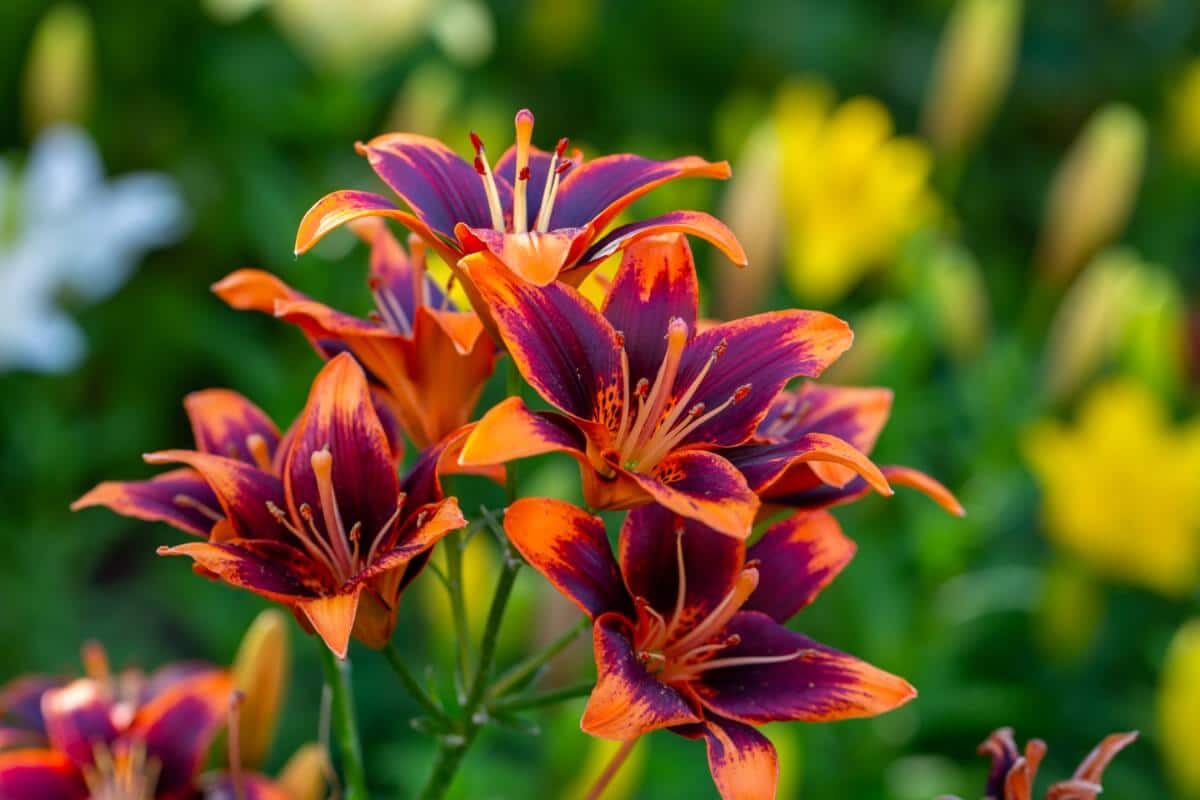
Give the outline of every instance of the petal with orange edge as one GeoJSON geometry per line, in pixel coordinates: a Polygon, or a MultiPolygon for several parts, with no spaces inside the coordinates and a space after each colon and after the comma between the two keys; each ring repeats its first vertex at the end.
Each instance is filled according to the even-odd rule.
{"type": "Polygon", "coordinates": [[[590,696],[581,721],[581,728],[588,733],[602,738],[627,741],[657,729],[699,722],[700,718],[689,702],[674,688],[660,682],[646,670],[629,639],[629,622],[619,614],[609,613],[596,618],[593,628],[594,651],[598,675],[597,683],[590,696]]]}
{"type": "Polygon", "coordinates": [[[184,399],[184,406],[192,428],[197,450],[238,459],[269,471],[274,453],[280,438],[279,430],[274,423],[259,407],[237,392],[226,389],[209,389],[190,393],[184,399]]]}
{"type": "Polygon", "coordinates": [[[704,665],[704,670],[690,685],[702,703],[716,714],[750,724],[790,720],[816,722],[875,716],[907,703],[917,694],[908,682],[858,659],[814,641],[783,626],[765,614],[754,611],[739,612],[719,636],[737,639],[704,665]]]}
{"type": "Polygon", "coordinates": [[[586,445],[584,437],[568,418],[552,412],[531,412],[521,398],[513,397],[502,401],[487,412],[473,427],[462,446],[457,462],[463,466],[479,466],[499,464],[518,459],[554,452],[582,453],[586,445]]]}
{"type": "Polygon", "coordinates": [[[667,456],[656,466],[652,475],[626,471],[621,472],[632,479],[658,503],[683,516],[697,521],[725,535],[744,540],[748,537],[760,505],[759,499],[750,489],[741,473],[726,459],[712,452],[686,449],[667,456]]]}
{"type": "Polygon", "coordinates": [[[306,504],[312,509],[315,527],[323,533],[335,552],[350,552],[354,547],[349,540],[354,526],[361,525],[359,548],[369,553],[377,538],[392,533],[399,491],[399,483],[388,439],[373,404],[366,378],[359,364],[349,354],[341,354],[327,363],[313,382],[307,403],[296,424],[294,436],[283,470],[288,507],[294,519],[302,519],[299,509],[306,504]]]}
{"type": "Polygon", "coordinates": [[[251,538],[286,540],[288,534],[270,509],[270,504],[282,509],[284,500],[282,483],[274,475],[241,461],[221,456],[185,450],[169,450],[144,455],[147,463],[160,464],[175,462],[186,464],[200,473],[215,494],[225,515],[240,536],[251,538]]]}
{"type": "Polygon", "coordinates": [[[213,671],[178,682],[138,710],[129,728],[129,734],[145,744],[147,757],[159,766],[158,779],[155,789],[157,798],[182,798],[190,796],[198,772],[216,733],[227,720],[234,690],[233,680],[228,673],[213,671]]]}
{"type": "Polygon", "coordinates": [[[473,227],[489,226],[491,218],[483,183],[474,167],[441,142],[430,137],[407,133],[389,133],[377,137],[358,148],[379,176],[416,214],[420,219],[437,233],[450,236],[456,223],[463,222],[473,227]]]}
{"type": "Polygon", "coordinates": [[[742,541],[720,533],[656,504],[650,504],[631,510],[621,528],[618,549],[622,575],[630,594],[644,599],[667,620],[675,616],[682,570],[684,594],[678,625],[684,630],[713,611],[729,593],[745,562],[745,547],[742,541]]]}
{"type": "Polygon", "coordinates": [[[702,726],[694,726],[682,732],[686,735],[704,735],[710,771],[722,800],[775,800],[778,777],[778,758],[775,748],[767,738],[750,726],[713,716],[707,716],[702,726]]]}
{"type": "MultiPolygon", "coordinates": [[[[866,455],[872,451],[890,413],[893,395],[891,390],[879,388],[838,387],[809,383],[796,392],[784,392],[774,403],[759,428],[759,434],[773,441],[797,438],[806,433],[824,433],[839,437],[866,455]]],[[[815,462],[810,466],[822,481],[833,486],[843,486],[855,476],[855,470],[832,463],[815,462]]]]}
{"type": "Polygon", "coordinates": [[[210,287],[215,294],[233,308],[240,310],[251,310],[272,314],[277,301],[307,299],[305,295],[293,289],[280,279],[272,274],[263,270],[246,268],[234,271],[210,287]]]}
{"type": "Polygon", "coordinates": [[[1092,800],[1100,793],[1099,789],[1104,771],[1119,752],[1138,738],[1136,730],[1122,733],[1115,733],[1105,737],[1089,754],[1075,771],[1071,779],[1052,785],[1047,791],[1047,800],[1092,800]]]}
{"type": "Polygon", "coordinates": [[[459,265],[468,276],[491,313],[501,336],[522,375],[546,401],[578,419],[592,419],[601,393],[610,387],[615,391],[620,373],[620,345],[615,331],[590,302],[575,290],[557,283],[542,287],[531,286],[487,253],[479,253],[463,259],[459,265]]]}
{"type": "MultiPolygon", "coordinates": [[[[316,202],[304,215],[298,229],[294,248],[296,256],[305,253],[331,231],[342,225],[364,217],[381,217],[395,220],[420,236],[449,263],[453,264],[460,254],[444,240],[419,217],[400,209],[391,201],[374,193],[352,190],[341,190],[330,193],[316,202]]],[[[448,238],[452,230],[448,228],[444,234],[448,238]]]]}
{"type": "Polygon", "coordinates": [[[727,162],[709,162],[693,155],[659,162],[632,154],[616,154],[589,161],[574,169],[561,181],[550,221],[550,228],[579,227],[591,223],[597,231],[601,230],[635,200],[666,182],[685,177],[704,177],[725,180],[732,174],[727,162]]]}
{"type": "Polygon", "coordinates": [[[0,799],[9,800],[87,800],[89,793],[82,774],[66,755],[50,750],[23,749],[0,753],[0,799]]]}
{"type": "Polygon", "coordinates": [[[340,659],[346,658],[350,637],[353,630],[359,602],[364,586],[360,584],[354,584],[347,591],[302,601],[297,606],[332,653],[340,659]]]}
{"type": "Polygon", "coordinates": [[[363,581],[404,566],[418,556],[431,548],[447,534],[466,526],[467,521],[461,512],[456,498],[449,498],[432,505],[424,506],[408,517],[394,544],[377,555],[367,567],[354,580],[363,581]]]}
{"type": "Polygon", "coordinates": [[[747,266],[748,259],[742,246],[731,229],[715,217],[703,212],[681,210],[627,224],[614,229],[590,246],[579,259],[579,264],[584,267],[597,263],[647,237],[670,233],[691,235],[704,239],[718,248],[737,266],[747,266]]]}
{"type": "Polygon", "coordinates": [[[613,555],[602,520],[566,502],[545,498],[523,498],[510,505],[505,514],[503,524],[507,537],[527,561],[566,597],[592,618],[613,610],[632,618],[634,609],[613,555]]]}
{"type": "Polygon", "coordinates": [[[773,443],[750,444],[724,450],[723,454],[744,475],[750,487],[772,502],[788,504],[786,500],[777,499],[790,493],[790,483],[796,470],[803,470],[804,474],[799,476],[802,488],[810,488],[814,481],[806,479],[810,462],[830,462],[850,469],[866,480],[872,488],[884,495],[890,495],[894,493],[882,471],[865,455],[848,443],[834,436],[822,433],[808,433],[796,439],[773,443]]]}
{"type": "Polygon", "coordinates": [[[966,511],[950,490],[937,480],[922,472],[911,468],[900,466],[885,466],[880,469],[890,483],[914,489],[923,493],[949,513],[955,516],[962,517],[966,515],[966,511]]]}
{"type": "Polygon", "coordinates": [[[683,354],[675,386],[680,389],[699,382],[690,402],[701,404],[711,411],[722,408],[682,440],[683,444],[730,446],[746,442],[752,437],[776,396],[790,380],[799,377],[817,377],[850,346],[853,336],[848,325],[836,316],[817,311],[784,310],[763,313],[719,325],[701,332],[689,343],[683,354]]]}
{"type": "Polygon", "coordinates": [[[157,549],[159,555],[188,556],[209,574],[233,586],[246,589],[265,598],[291,605],[318,596],[326,590],[327,576],[315,571],[308,557],[295,547],[281,542],[253,539],[233,539],[217,543],[198,542],[157,549]]]}
{"type": "Polygon", "coordinates": [[[785,622],[801,609],[811,603],[823,588],[829,584],[851,560],[856,550],[856,544],[844,535],[836,519],[825,511],[807,513],[801,512],[771,526],[748,550],[747,557],[758,562],[758,585],[743,608],[764,612],[780,623],[785,622]]]}
{"type": "Polygon", "coordinates": [[[122,515],[148,521],[160,521],[191,534],[206,537],[215,522],[223,518],[222,508],[215,494],[201,475],[191,468],[181,468],[163,473],[147,481],[104,481],[72,503],[71,510],[76,511],[87,507],[102,506],[122,515]]]}

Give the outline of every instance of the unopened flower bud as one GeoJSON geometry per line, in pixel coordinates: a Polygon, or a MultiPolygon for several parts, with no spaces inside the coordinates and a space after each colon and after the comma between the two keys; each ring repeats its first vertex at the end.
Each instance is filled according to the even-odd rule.
{"type": "Polygon", "coordinates": [[[232,666],[236,687],[244,695],[239,711],[239,742],[241,762],[251,768],[261,765],[268,754],[277,726],[281,706],[286,690],[290,668],[288,617],[277,609],[268,609],[257,616],[243,637],[232,666]]]}

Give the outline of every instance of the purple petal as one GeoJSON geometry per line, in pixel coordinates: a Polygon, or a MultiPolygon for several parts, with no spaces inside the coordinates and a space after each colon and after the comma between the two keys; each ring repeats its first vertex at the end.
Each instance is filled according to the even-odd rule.
{"type": "Polygon", "coordinates": [[[697,450],[686,450],[670,454],[658,464],[651,475],[632,472],[624,472],[658,503],[687,518],[695,520],[726,535],[743,540],[749,536],[760,503],[739,472],[727,460],[712,452],[697,450]]]}
{"type": "Polygon", "coordinates": [[[76,680],[65,686],[45,692],[42,697],[42,710],[47,736],[54,749],[67,755],[77,764],[85,766],[92,763],[95,743],[110,744],[118,736],[114,704],[107,688],[95,680],[84,678],[76,680]]]}
{"type": "Polygon", "coordinates": [[[633,606],[623,584],[602,520],[568,503],[545,498],[523,498],[512,504],[504,515],[504,528],[508,538],[529,563],[544,576],[565,596],[593,618],[610,611],[616,611],[628,617],[633,614],[633,606]]]}
{"type": "Polygon", "coordinates": [[[210,389],[191,393],[184,398],[184,406],[193,430],[197,450],[208,453],[237,459],[253,465],[264,466],[257,459],[252,449],[251,437],[259,437],[266,457],[265,463],[269,463],[280,437],[277,427],[261,409],[239,393],[225,389],[210,389]]]}
{"type": "Polygon", "coordinates": [[[16,750],[6,753],[0,753],[0,800],[87,800],[89,793],[82,775],[70,760],[62,754],[51,750],[16,750]]]}
{"type": "Polygon", "coordinates": [[[641,377],[653,381],[666,353],[668,324],[672,318],[680,318],[693,333],[696,328],[699,300],[695,264],[685,237],[659,237],[641,242],[626,251],[605,300],[603,314],[615,330],[623,335],[630,366],[629,386],[635,386],[641,377]]]}
{"type": "Polygon", "coordinates": [[[29,730],[44,733],[45,728],[41,708],[41,697],[49,690],[61,687],[66,681],[56,677],[39,675],[28,675],[14,679],[0,688],[0,719],[14,722],[29,730]]]}
{"type": "Polygon", "coordinates": [[[269,503],[282,508],[284,501],[283,485],[274,475],[238,460],[210,454],[184,450],[168,450],[143,456],[147,462],[157,464],[178,462],[190,466],[204,478],[218,499],[220,508],[237,534],[248,538],[267,539],[286,541],[290,536],[269,509],[269,503]]]}
{"type": "Polygon", "coordinates": [[[198,770],[217,731],[227,720],[234,689],[231,677],[224,672],[214,672],[178,683],[138,710],[130,727],[130,736],[145,743],[147,758],[152,759],[160,766],[156,788],[156,797],[165,798],[183,797],[193,787],[198,770]]]}
{"type": "Polygon", "coordinates": [[[735,234],[721,221],[706,213],[695,211],[676,211],[617,227],[591,245],[579,260],[579,264],[584,266],[597,263],[647,237],[671,233],[692,235],[706,240],[716,246],[734,263],[743,266],[747,264],[747,257],[735,234]]]}
{"type": "Polygon", "coordinates": [[[414,134],[395,133],[379,136],[360,148],[377,174],[404,200],[420,219],[436,232],[450,238],[456,223],[463,222],[473,227],[491,227],[491,218],[481,178],[472,166],[439,141],[414,134]]]}
{"type": "Polygon", "coordinates": [[[823,312],[791,310],[768,312],[717,326],[698,335],[686,348],[676,383],[676,394],[680,393],[696,381],[712,357],[717,356],[689,402],[700,402],[711,411],[733,400],[731,404],[687,437],[685,443],[725,446],[740,444],[752,436],[772,402],[788,381],[799,376],[816,377],[850,346],[853,337],[847,323],[823,312]]]}
{"type": "Polygon", "coordinates": [[[619,548],[621,571],[630,594],[644,599],[665,618],[671,619],[675,613],[679,587],[679,556],[682,552],[685,593],[681,623],[684,629],[708,615],[729,592],[744,563],[745,547],[741,541],[720,533],[656,504],[636,508],[629,513],[621,529],[619,548]]]}
{"type": "Polygon", "coordinates": [[[768,739],[750,726],[710,714],[701,725],[688,726],[676,731],[690,738],[705,737],[709,767],[714,781],[723,800],[773,800],[776,796],[778,773],[778,758],[774,747],[768,739]]]}
{"type": "Polygon", "coordinates": [[[739,642],[721,651],[709,664],[716,665],[719,660],[770,657],[793,658],[772,662],[713,668],[702,673],[691,685],[705,706],[718,714],[750,724],[787,720],[818,722],[879,715],[915,697],[915,690],[904,680],[792,631],[759,612],[747,611],[737,614],[721,635],[739,637],[739,642]]]}
{"type": "Polygon", "coordinates": [[[819,592],[833,580],[853,557],[857,545],[844,535],[835,518],[825,512],[796,514],[770,527],[748,551],[748,558],[758,562],[759,583],[743,609],[764,612],[781,624],[813,601],[819,592]]]}
{"type": "Polygon", "coordinates": [[[217,519],[204,509],[212,510],[218,518],[222,516],[219,500],[203,477],[193,469],[183,468],[161,474],[147,481],[103,482],[71,504],[72,511],[94,506],[104,506],[122,515],[148,521],[161,521],[186,532],[206,537],[217,519]]]}

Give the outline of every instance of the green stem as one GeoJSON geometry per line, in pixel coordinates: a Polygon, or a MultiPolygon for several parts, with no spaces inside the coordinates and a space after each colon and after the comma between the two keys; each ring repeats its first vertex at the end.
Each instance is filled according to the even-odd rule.
{"type": "Polygon", "coordinates": [[[445,722],[446,716],[443,710],[425,690],[404,661],[397,647],[393,642],[389,642],[384,648],[382,652],[403,686],[413,699],[431,716],[438,721],[445,722]]]}
{"type": "Polygon", "coordinates": [[[595,684],[594,680],[566,687],[531,696],[520,696],[500,699],[489,706],[490,711],[498,713],[507,713],[532,709],[582,697],[589,695],[595,684]]]}
{"type": "Polygon", "coordinates": [[[639,739],[635,738],[624,742],[612,758],[596,781],[587,795],[585,800],[598,800],[627,759],[639,739]]]}
{"type": "Polygon", "coordinates": [[[447,569],[447,588],[455,631],[457,664],[456,689],[459,702],[462,702],[465,688],[470,680],[470,636],[465,603],[462,557],[464,539],[461,531],[454,531],[448,538],[443,550],[446,555],[447,569]]]}
{"type": "Polygon", "coordinates": [[[569,646],[579,635],[590,627],[591,621],[586,617],[582,617],[579,621],[551,643],[543,650],[516,664],[502,675],[489,689],[489,697],[500,698],[521,685],[540,668],[569,646]]]}
{"type": "MultiPolygon", "coordinates": [[[[478,662],[463,708],[458,731],[441,739],[431,774],[420,796],[421,800],[440,800],[449,789],[462,758],[487,719],[484,700],[495,654],[500,626],[517,574],[522,563],[518,556],[505,547],[503,564],[485,626],[478,662]]],[[[489,515],[489,524],[495,524],[489,515]]]]}
{"type": "Polygon", "coordinates": [[[340,750],[346,790],[346,800],[367,800],[366,780],[350,684],[349,661],[337,659],[324,643],[320,643],[319,648],[326,681],[332,693],[332,721],[340,750]]]}

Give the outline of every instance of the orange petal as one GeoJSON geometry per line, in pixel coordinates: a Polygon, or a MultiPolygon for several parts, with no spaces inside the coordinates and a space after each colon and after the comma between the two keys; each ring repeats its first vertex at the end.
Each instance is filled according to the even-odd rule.
{"type": "Polygon", "coordinates": [[[237,310],[254,310],[269,314],[273,313],[276,301],[281,300],[304,299],[304,295],[293,289],[277,277],[265,271],[256,269],[239,269],[212,285],[211,290],[229,305],[237,310]]]}
{"type": "Polygon", "coordinates": [[[353,629],[360,598],[363,588],[362,584],[353,586],[348,592],[303,601],[298,606],[314,629],[331,651],[340,659],[346,658],[351,633],[353,629]]]}
{"type": "Polygon", "coordinates": [[[885,466],[880,469],[890,483],[915,489],[925,494],[950,514],[963,518],[966,514],[965,509],[949,489],[935,479],[922,472],[911,468],[899,466],[885,466]]]}
{"type": "Polygon", "coordinates": [[[521,398],[511,397],[494,406],[474,427],[463,446],[457,462],[463,466],[479,466],[497,464],[552,452],[580,452],[584,445],[582,436],[564,416],[550,413],[537,413],[530,411],[521,398]]]}

